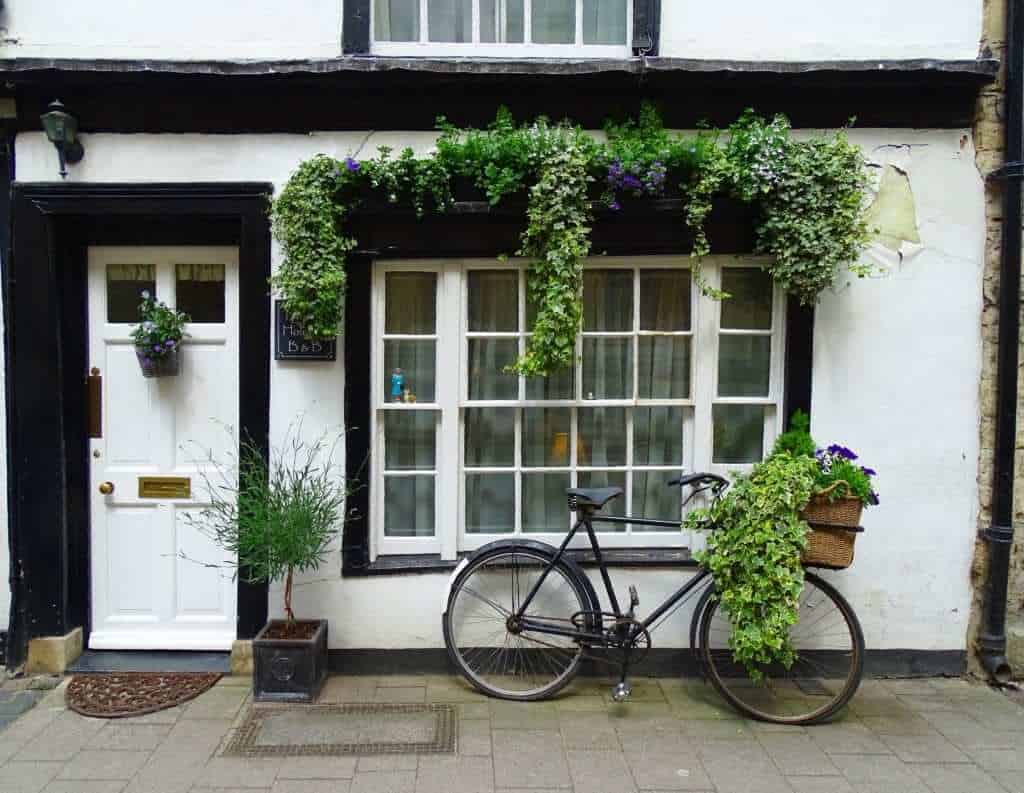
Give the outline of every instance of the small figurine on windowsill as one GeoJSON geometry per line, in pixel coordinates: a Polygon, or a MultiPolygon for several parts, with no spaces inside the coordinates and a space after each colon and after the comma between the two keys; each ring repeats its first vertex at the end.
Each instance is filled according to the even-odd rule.
{"type": "Polygon", "coordinates": [[[402,369],[398,367],[392,370],[390,394],[392,402],[403,402],[403,391],[405,391],[405,377],[402,369]]]}

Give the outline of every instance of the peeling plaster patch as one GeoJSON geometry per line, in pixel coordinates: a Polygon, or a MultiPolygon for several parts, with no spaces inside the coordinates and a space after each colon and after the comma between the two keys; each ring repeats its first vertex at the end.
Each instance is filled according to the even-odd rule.
{"type": "Polygon", "coordinates": [[[916,207],[907,169],[908,161],[897,164],[891,162],[882,167],[876,195],[866,214],[867,224],[876,231],[867,253],[885,268],[898,267],[922,249],[921,240],[917,224],[916,207]]]}

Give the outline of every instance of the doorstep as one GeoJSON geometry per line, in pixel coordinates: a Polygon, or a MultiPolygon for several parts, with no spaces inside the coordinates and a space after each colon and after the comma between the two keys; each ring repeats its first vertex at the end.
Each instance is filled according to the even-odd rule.
{"type": "Polygon", "coordinates": [[[130,672],[217,672],[226,674],[230,672],[228,652],[160,651],[107,651],[87,650],[74,663],[67,667],[67,673],[130,672]]]}

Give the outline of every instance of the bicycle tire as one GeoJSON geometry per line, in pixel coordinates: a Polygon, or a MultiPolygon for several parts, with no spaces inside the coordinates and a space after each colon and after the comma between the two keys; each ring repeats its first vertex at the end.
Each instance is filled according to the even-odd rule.
{"type": "MultiPolygon", "coordinates": [[[[709,600],[700,618],[700,652],[708,678],[717,690],[734,708],[754,719],[781,724],[802,725],[820,723],[837,714],[853,697],[862,679],[864,659],[864,637],[859,621],[851,606],[833,586],[812,573],[807,572],[801,603],[812,603],[816,591],[833,605],[843,621],[850,647],[805,649],[802,654],[798,646],[798,659],[784,675],[774,675],[759,688],[738,672],[730,652],[721,640],[713,640],[711,634],[716,615],[722,610],[721,619],[727,620],[718,598],[709,600]],[[801,676],[800,671],[829,673],[847,656],[850,662],[845,676],[837,685],[832,678],[822,676],[801,676]],[[826,699],[816,688],[826,692],[833,691],[826,699]],[[782,682],[791,683],[796,688],[783,687],[782,682]],[[816,660],[811,660],[811,653],[817,653],[816,660]],[[755,700],[765,704],[755,706],[755,700]]],[[[819,624],[824,617],[819,614],[807,627],[819,624]]],[[[819,631],[811,635],[820,645],[823,634],[819,631]]],[[[839,628],[831,636],[840,636],[839,628]]],[[[837,638],[832,644],[841,644],[837,638]]]]}
{"type": "MultiPolygon", "coordinates": [[[[524,687],[520,690],[496,685],[481,669],[475,667],[469,653],[478,647],[460,648],[460,621],[464,622],[462,602],[475,596],[469,593],[463,598],[468,583],[483,570],[492,571],[503,565],[515,567],[517,563],[532,562],[537,570],[551,563],[557,550],[538,543],[526,545],[510,544],[487,549],[473,557],[452,585],[442,622],[445,642],[450,657],[462,676],[472,685],[483,693],[496,698],[518,701],[535,701],[551,697],[571,682],[578,673],[585,645],[577,641],[571,651],[567,645],[559,648],[564,656],[564,668],[560,669],[549,660],[548,666],[557,672],[550,681],[531,687],[524,687]]],[[[544,584],[559,582],[551,576],[558,576],[571,594],[566,600],[564,612],[556,618],[569,620],[574,614],[590,612],[594,609],[586,583],[580,579],[582,574],[564,559],[552,567],[544,584]]],[[[545,667],[536,660],[531,664],[530,653],[551,653],[550,647],[543,649],[538,645],[530,648],[507,648],[493,655],[506,666],[495,670],[495,678],[499,671],[543,671],[545,667]]],[[[491,600],[497,602],[489,591],[486,600],[477,594],[472,602],[491,600]]],[[[502,613],[492,607],[496,613],[492,620],[496,626],[502,613]]],[[[495,640],[507,642],[512,634],[506,629],[506,635],[495,640]]],[[[494,625],[482,628],[481,634],[489,629],[494,625]]]]}

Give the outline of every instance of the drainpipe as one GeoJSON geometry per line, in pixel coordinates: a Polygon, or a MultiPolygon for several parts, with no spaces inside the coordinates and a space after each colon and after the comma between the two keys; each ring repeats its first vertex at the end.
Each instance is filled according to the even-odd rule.
{"type": "Polygon", "coordinates": [[[1005,683],[1011,679],[1012,672],[1006,657],[1006,619],[1009,566],[1013,535],[1013,496],[1017,406],[1020,293],[1022,234],[1021,180],[1024,173],[1024,24],[1024,0],[1007,0],[1007,12],[1005,106],[1006,112],[1004,165],[994,175],[1003,179],[1003,217],[999,288],[996,414],[992,523],[980,533],[988,546],[988,568],[982,626],[977,643],[981,664],[994,682],[1005,683]]]}

